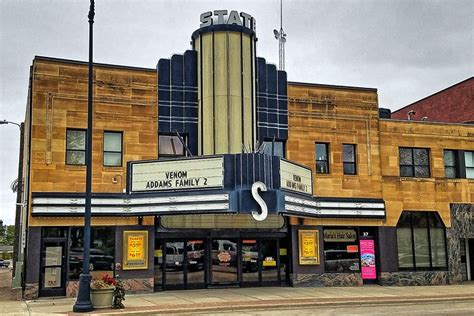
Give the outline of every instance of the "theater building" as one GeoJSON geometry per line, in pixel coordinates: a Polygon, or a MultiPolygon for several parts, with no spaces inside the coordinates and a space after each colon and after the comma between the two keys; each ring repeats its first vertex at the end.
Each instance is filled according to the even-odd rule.
{"type": "MultiPolygon", "coordinates": [[[[93,277],[105,273],[119,275],[129,293],[217,287],[300,286],[361,286],[372,283],[391,285],[451,284],[474,278],[474,125],[397,120],[379,117],[377,89],[295,82],[288,82],[286,74],[256,54],[255,19],[248,14],[229,11],[217,19],[214,12],[201,14],[201,26],[192,35],[192,48],[182,54],[160,59],[154,69],[102,64],[94,64],[93,158],[91,268],[93,277]]],[[[75,296],[82,265],[87,111],[87,62],[36,56],[31,64],[29,91],[25,122],[22,202],[26,225],[23,285],[25,298],[44,296],[75,296]]]]}

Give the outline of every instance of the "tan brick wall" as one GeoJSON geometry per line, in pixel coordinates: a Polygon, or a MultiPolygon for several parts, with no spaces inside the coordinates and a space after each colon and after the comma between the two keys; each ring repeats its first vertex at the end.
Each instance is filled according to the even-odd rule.
{"type": "Polygon", "coordinates": [[[333,219],[304,220],[306,224],[331,225],[382,225],[395,226],[402,210],[415,210],[438,211],[447,226],[450,226],[449,211],[449,203],[474,203],[474,180],[460,179],[445,179],[443,149],[455,149],[474,150],[474,126],[380,120],[378,118],[377,94],[375,90],[325,86],[321,85],[306,85],[290,84],[288,88],[289,108],[289,138],[287,144],[287,158],[301,163],[313,169],[314,195],[322,197],[340,197],[383,198],[386,203],[387,217],[385,221],[371,220],[333,219]],[[432,179],[399,178],[398,147],[430,147],[430,166],[432,179]],[[315,142],[330,143],[330,174],[315,174],[315,142]],[[343,175],[342,148],[343,143],[357,144],[357,175],[343,175]]]}
{"type": "MultiPolygon", "coordinates": [[[[93,97],[94,102],[93,169],[93,192],[107,193],[112,192],[122,192],[126,185],[126,162],[132,160],[153,159],[157,157],[157,76],[155,71],[95,66],[93,97]],[[123,167],[103,167],[103,131],[123,131],[123,167]]],[[[30,192],[85,192],[85,166],[65,165],[66,128],[87,128],[87,91],[88,69],[85,64],[35,59],[33,66],[32,113],[32,134],[30,184],[30,192]]],[[[30,225],[82,225],[83,218],[65,219],[50,219],[30,218],[30,225]]],[[[94,218],[93,224],[124,224],[135,223],[136,219],[102,218],[94,218]]]]}
{"type": "Polygon", "coordinates": [[[446,225],[450,227],[450,203],[474,203],[474,179],[446,179],[444,168],[444,149],[474,150],[474,126],[454,124],[442,124],[414,121],[402,121],[380,120],[380,135],[381,141],[380,146],[382,166],[383,195],[387,209],[387,225],[396,225],[401,211],[406,210],[438,211],[446,225]],[[430,148],[430,166],[431,178],[399,178],[399,147],[411,147],[430,148]]]}

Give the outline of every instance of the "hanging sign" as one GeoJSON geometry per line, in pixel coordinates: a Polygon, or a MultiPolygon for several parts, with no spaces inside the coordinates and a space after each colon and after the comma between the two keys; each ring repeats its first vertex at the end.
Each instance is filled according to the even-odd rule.
{"type": "Polygon", "coordinates": [[[319,246],[319,231],[315,230],[299,230],[299,265],[320,265],[319,246]]]}
{"type": "Polygon", "coordinates": [[[128,270],[147,269],[148,257],[148,231],[124,231],[123,234],[123,270],[128,270]]]}
{"type": "Polygon", "coordinates": [[[362,279],[377,279],[376,272],[375,253],[374,244],[374,240],[368,240],[361,239],[360,242],[361,269],[362,279]]]}

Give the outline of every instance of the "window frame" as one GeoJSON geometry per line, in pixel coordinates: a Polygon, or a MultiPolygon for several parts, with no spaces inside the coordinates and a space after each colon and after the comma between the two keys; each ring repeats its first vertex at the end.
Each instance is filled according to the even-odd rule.
{"type": "Polygon", "coordinates": [[[330,165],[330,143],[326,142],[315,142],[314,152],[315,156],[315,173],[318,174],[330,174],[331,170],[330,165]],[[318,159],[317,152],[317,145],[323,145],[325,146],[326,156],[326,160],[322,160],[318,159]],[[318,172],[318,162],[325,162],[327,168],[327,172],[318,172]]]}
{"type": "Polygon", "coordinates": [[[356,144],[344,143],[342,145],[342,154],[343,170],[343,174],[346,175],[357,175],[358,172],[357,167],[357,146],[356,144]],[[353,150],[353,160],[355,161],[345,161],[344,158],[344,148],[347,146],[351,146],[353,150]],[[345,165],[353,165],[353,168],[354,172],[352,173],[347,173],[346,174],[345,165]]]}
{"type": "MultiPolygon", "coordinates": [[[[270,148],[273,155],[274,151],[274,148],[272,148],[274,143],[281,143],[282,145],[282,152],[283,156],[281,156],[275,155],[275,156],[283,158],[286,158],[286,140],[280,139],[271,139],[265,138],[262,142],[261,144],[270,144],[270,148]]],[[[263,153],[266,146],[264,147],[263,148],[262,153],[263,153]]]]}
{"type": "Polygon", "coordinates": [[[468,177],[468,173],[467,171],[472,169],[474,172],[474,165],[468,167],[466,161],[466,153],[471,153],[474,157],[474,151],[468,150],[464,150],[463,149],[462,154],[463,159],[462,157],[464,167],[463,174],[466,179],[474,179],[474,177],[468,177]]]}
{"type": "Polygon", "coordinates": [[[104,130],[103,133],[103,166],[106,167],[122,167],[123,165],[123,131],[114,131],[104,130]],[[113,134],[120,134],[120,151],[114,151],[106,150],[105,148],[106,136],[105,138],[106,133],[113,134]],[[106,164],[105,157],[107,153],[113,153],[115,154],[120,153],[120,157],[121,157],[120,161],[120,165],[110,165],[106,164]]]}
{"type": "Polygon", "coordinates": [[[405,178],[431,178],[431,173],[430,148],[412,147],[399,147],[399,153],[398,157],[399,161],[399,176],[405,178]],[[427,165],[415,164],[415,150],[426,150],[427,156],[427,165]],[[407,149],[411,151],[411,160],[412,160],[411,164],[401,164],[401,150],[403,149],[407,149]],[[428,174],[426,177],[417,175],[416,171],[416,167],[428,167],[428,174]],[[402,167],[410,167],[412,172],[412,175],[402,175],[402,167]]]}
{"type": "Polygon", "coordinates": [[[460,169],[459,150],[445,149],[443,151],[443,157],[445,174],[445,178],[450,179],[457,179],[461,177],[460,173],[460,169]],[[447,165],[446,162],[446,154],[448,152],[452,152],[453,154],[454,165],[447,165]],[[448,177],[446,173],[447,167],[450,168],[454,168],[454,177],[448,177]]]}
{"type": "Polygon", "coordinates": [[[446,228],[438,212],[422,211],[403,211],[400,216],[399,221],[396,226],[397,230],[397,262],[399,271],[448,271],[448,258],[447,245],[446,228]],[[398,229],[410,229],[411,247],[412,263],[412,267],[400,267],[399,249],[398,242],[398,229]],[[427,234],[428,251],[429,257],[429,267],[417,267],[417,263],[415,239],[415,230],[425,229],[427,234]],[[431,233],[432,229],[439,229],[443,229],[444,243],[445,266],[441,267],[433,267],[433,247],[431,233]],[[424,225],[419,225],[413,221],[413,214],[423,215],[425,223],[424,225]],[[400,221],[405,212],[409,217],[409,224],[402,223],[400,226],[400,221]],[[435,225],[432,221],[433,216],[437,219],[437,223],[442,225],[440,227],[435,225]],[[430,214],[434,214],[431,217],[430,214]]]}
{"type": "Polygon", "coordinates": [[[65,151],[65,165],[76,166],[84,166],[86,165],[87,155],[87,129],[75,128],[66,128],[65,151]],[[84,132],[84,149],[68,149],[68,135],[69,131],[84,132]],[[68,153],[70,152],[83,152],[84,154],[84,163],[78,163],[80,164],[74,163],[69,163],[68,160],[68,153]]]}
{"type": "Polygon", "coordinates": [[[186,146],[184,146],[179,139],[179,136],[175,133],[158,133],[158,159],[167,158],[174,158],[187,157],[187,152],[186,148],[187,144],[188,144],[188,138],[186,134],[180,134],[181,137],[186,145],[186,146]],[[160,143],[161,145],[160,138],[161,136],[176,137],[181,145],[183,145],[183,154],[182,155],[164,154],[160,154],[160,143]]]}

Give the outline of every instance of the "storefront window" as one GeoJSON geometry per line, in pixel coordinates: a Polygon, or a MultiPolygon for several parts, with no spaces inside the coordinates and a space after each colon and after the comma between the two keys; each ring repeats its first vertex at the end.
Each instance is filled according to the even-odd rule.
{"type": "MultiPolygon", "coordinates": [[[[89,268],[93,277],[100,277],[101,274],[105,272],[111,274],[114,272],[115,258],[115,228],[109,227],[91,227],[91,233],[90,256],[90,263],[89,268]]],[[[69,280],[78,279],[82,270],[84,252],[83,245],[83,228],[71,228],[69,247],[69,280]]]]}
{"type": "Polygon", "coordinates": [[[412,250],[413,248],[411,234],[411,228],[398,228],[397,232],[398,252],[398,259],[400,268],[409,268],[413,267],[413,254],[412,250]]]}
{"type": "Polygon", "coordinates": [[[352,229],[324,229],[324,242],[325,272],[347,273],[360,272],[359,255],[359,250],[356,230],[352,229]]]}
{"type": "Polygon", "coordinates": [[[397,227],[398,256],[399,268],[403,270],[426,270],[447,269],[445,229],[443,224],[437,213],[433,212],[424,212],[418,211],[416,212],[403,212],[398,223],[397,227]]]}

